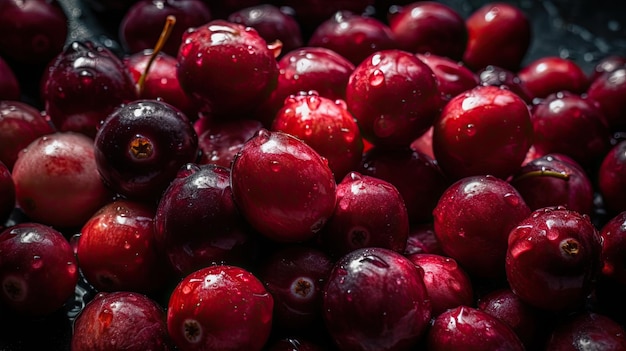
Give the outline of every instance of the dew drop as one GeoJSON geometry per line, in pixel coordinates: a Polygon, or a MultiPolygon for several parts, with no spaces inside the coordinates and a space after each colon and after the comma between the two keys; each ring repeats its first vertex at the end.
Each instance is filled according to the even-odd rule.
{"type": "Polygon", "coordinates": [[[66,263],[68,264],[67,269],[67,270],[70,275],[72,275],[76,273],[76,265],[74,264],[75,263],[70,261],[66,263]]]}
{"type": "Polygon", "coordinates": [[[512,206],[518,206],[520,203],[520,197],[513,193],[508,193],[504,195],[504,198],[505,202],[512,206]]]}
{"type": "Polygon", "coordinates": [[[476,133],[476,128],[474,124],[467,124],[465,127],[465,134],[469,137],[471,137],[475,135],[476,133]]]}
{"type": "Polygon", "coordinates": [[[31,264],[31,267],[34,269],[38,269],[42,267],[43,265],[43,261],[40,256],[36,255],[34,257],[33,255],[33,260],[31,264]]]}
{"type": "Polygon", "coordinates": [[[125,241],[124,245],[124,249],[128,249],[127,250],[131,248],[131,246],[129,242],[127,241],[125,241]]]}
{"type": "Polygon", "coordinates": [[[279,162],[275,160],[271,160],[270,163],[270,167],[271,171],[275,172],[276,173],[280,171],[281,170],[281,166],[279,162]]]}
{"type": "Polygon", "coordinates": [[[381,70],[377,69],[372,72],[372,73],[369,78],[369,82],[372,87],[377,87],[383,84],[385,80],[385,78],[384,74],[381,70]]]}
{"type": "Polygon", "coordinates": [[[259,138],[260,142],[264,143],[265,142],[269,141],[271,137],[270,131],[267,131],[269,130],[263,128],[257,132],[257,138],[259,138]]]}
{"type": "Polygon", "coordinates": [[[310,110],[314,111],[318,109],[321,104],[321,100],[319,96],[315,94],[313,94],[306,97],[306,103],[310,110]]]}
{"type": "Polygon", "coordinates": [[[98,317],[98,321],[99,321],[103,328],[107,328],[111,323],[113,318],[113,314],[111,310],[107,308],[105,308],[99,313],[98,317]]]}
{"type": "Polygon", "coordinates": [[[347,103],[342,99],[338,99],[334,101],[335,104],[345,110],[347,110],[347,103]]]}

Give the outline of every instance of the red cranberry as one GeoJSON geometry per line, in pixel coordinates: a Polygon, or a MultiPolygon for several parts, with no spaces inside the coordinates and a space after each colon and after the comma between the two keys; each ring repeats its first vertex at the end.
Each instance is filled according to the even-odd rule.
{"type": "Polygon", "coordinates": [[[229,168],[235,156],[241,149],[244,143],[251,138],[263,128],[261,121],[250,119],[237,119],[237,120],[208,124],[199,135],[199,147],[202,152],[201,158],[199,162],[202,164],[214,164],[229,168]]]}
{"type": "Polygon", "coordinates": [[[442,96],[442,103],[447,103],[453,97],[467,90],[469,90],[477,86],[479,82],[477,75],[471,71],[461,63],[453,60],[446,57],[433,54],[417,54],[417,57],[425,63],[431,68],[437,79],[439,90],[442,96]]]}
{"type": "Polygon", "coordinates": [[[450,186],[442,195],[434,211],[434,227],[438,242],[445,253],[456,260],[467,272],[475,276],[492,278],[503,276],[506,251],[509,233],[519,222],[527,217],[531,212],[520,195],[508,182],[492,176],[473,176],[461,179],[450,186]]]}
{"type": "Polygon", "coordinates": [[[400,49],[415,53],[429,53],[449,58],[453,60],[461,60],[465,51],[468,40],[468,30],[464,20],[458,12],[447,5],[433,1],[416,1],[405,6],[401,6],[397,12],[390,15],[389,24],[394,38],[400,49]]]}
{"type": "Polygon", "coordinates": [[[107,185],[116,192],[125,196],[138,199],[151,199],[158,198],[176,175],[178,171],[184,164],[195,161],[197,154],[197,136],[190,122],[181,111],[169,104],[156,100],[136,100],[117,109],[106,118],[95,137],[95,154],[98,170],[107,185]]]}
{"type": "Polygon", "coordinates": [[[481,85],[487,85],[501,87],[506,87],[515,93],[527,103],[530,104],[532,100],[531,94],[522,82],[517,74],[513,71],[492,65],[489,65],[477,72],[481,85]]]}
{"type": "Polygon", "coordinates": [[[587,92],[589,98],[597,102],[602,110],[611,130],[619,129],[626,126],[626,122],[623,117],[626,113],[626,100],[622,98],[626,93],[626,66],[624,66],[602,75],[594,80],[590,85],[587,92]]]}
{"type": "Polygon", "coordinates": [[[13,179],[10,171],[4,163],[0,160],[0,194],[2,194],[2,198],[0,200],[0,229],[3,223],[8,219],[11,213],[14,209],[16,204],[15,187],[13,179]]]}
{"type": "Polygon", "coordinates": [[[407,256],[410,255],[423,253],[426,254],[430,254],[445,255],[441,249],[434,231],[434,225],[430,222],[414,225],[410,229],[406,247],[404,254],[407,256]]]}
{"type": "Polygon", "coordinates": [[[616,282],[625,287],[626,285],[626,212],[622,212],[611,218],[601,229],[600,234],[602,238],[602,251],[601,255],[602,265],[602,276],[616,282]]]}
{"type": "Polygon", "coordinates": [[[162,52],[175,57],[182,42],[183,34],[190,28],[198,27],[210,21],[212,16],[207,3],[201,0],[141,0],[133,3],[131,7],[127,10],[119,26],[119,36],[121,43],[126,50],[132,54],[148,49],[152,49],[156,44],[167,17],[173,15],[176,19],[176,23],[167,42],[163,45],[162,52]]]}
{"type": "Polygon", "coordinates": [[[205,111],[213,115],[228,119],[251,112],[266,98],[275,87],[278,74],[278,69],[274,53],[265,41],[253,28],[220,20],[214,20],[202,26],[190,29],[183,36],[183,40],[178,53],[178,77],[184,92],[203,102],[205,111]]]}
{"type": "Polygon", "coordinates": [[[0,100],[19,100],[21,96],[21,88],[16,76],[13,71],[11,67],[7,64],[5,60],[0,57],[0,100]]]}
{"type": "Polygon", "coordinates": [[[409,220],[405,204],[401,194],[392,184],[379,178],[363,175],[357,172],[350,172],[337,186],[335,211],[322,231],[320,238],[322,247],[332,256],[339,257],[359,248],[370,247],[380,247],[403,253],[406,248],[409,230],[409,220]]]}
{"type": "Polygon", "coordinates": [[[345,350],[369,349],[386,350],[405,350],[414,347],[426,331],[431,315],[431,306],[427,291],[422,278],[422,270],[408,259],[397,252],[382,248],[365,248],[352,251],[336,262],[325,287],[323,303],[324,318],[329,332],[339,348],[345,350]]]}
{"type": "Polygon", "coordinates": [[[41,136],[55,132],[51,126],[42,115],[38,109],[28,104],[17,101],[0,101],[0,160],[10,169],[12,169],[20,151],[26,147],[34,140],[41,136]]]}
{"type": "Polygon", "coordinates": [[[345,102],[341,100],[333,101],[320,95],[314,91],[307,93],[302,92],[286,99],[282,109],[278,111],[272,125],[272,129],[290,134],[301,139],[317,151],[320,155],[328,160],[328,164],[334,175],[336,180],[340,181],[349,172],[356,169],[360,163],[363,150],[363,143],[359,128],[353,116],[347,109],[345,102]]]}
{"type": "Polygon", "coordinates": [[[15,182],[17,204],[31,220],[46,224],[64,228],[81,226],[102,206],[109,200],[110,194],[105,187],[98,172],[94,151],[93,140],[81,134],[68,132],[51,134],[37,138],[21,152],[14,166],[12,175],[15,182]]]}
{"type": "Polygon", "coordinates": [[[42,316],[49,315],[58,310],[74,295],[74,289],[78,279],[78,266],[71,246],[61,233],[50,227],[37,223],[28,222],[9,227],[0,233],[0,283],[2,288],[0,292],[0,302],[11,310],[20,315],[31,316],[42,316]]]}
{"type": "Polygon", "coordinates": [[[567,91],[576,94],[584,93],[588,84],[587,76],[580,66],[571,60],[553,56],[538,58],[519,70],[518,75],[522,83],[533,98],[544,98],[552,94],[563,91],[567,91]]]}
{"type": "Polygon", "coordinates": [[[626,65],[626,56],[614,55],[610,55],[603,58],[598,62],[596,63],[588,81],[593,82],[597,78],[604,74],[606,72],[611,72],[622,67],[626,65]]]}
{"type": "Polygon", "coordinates": [[[394,40],[392,32],[386,24],[374,18],[363,15],[358,15],[348,11],[338,11],[331,17],[319,25],[312,34],[307,44],[312,47],[324,47],[334,51],[346,58],[355,65],[360,64],[365,58],[378,51],[398,48],[394,40]]]}
{"type": "Polygon", "coordinates": [[[613,215],[626,210],[626,199],[622,195],[626,190],[626,141],[621,141],[611,148],[602,160],[601,164],[598,171],[598,189],[602,197],[604,205],[607,211],[613,215]]]}
{"type": "Polygon", "coordinates": [[[262,284],[252,273],[239,267],[224,265],[214,265],[199,270],[185,277],[172,291],[167,309],[167,323],[169,334],[178,348],[182,351],[189,350],[214,349],[240,351],[260,351],[268,340],[272,321],[273,299],[262,284]]]}
{"type": "Polygon", "coordinates": [[[546,346],[546,350],[563,351],[592,350],[615,351],[626,349],[626,332],[623,326],[606,316],[589,311],[583,311],[561,322],[552,332],[546,346]]]}
{"type": "Polygon", "coordinates": [[[506,267],[507,279],[513,291],[525,302],[538,308],[553,311],[564,311],[580,308],[591,290],[593,281],[597,275],[600,261],[601,243],[600,235],[588,217],[564,208],[552,207],[537,210],[520,222],[510,232],[506,257],[506,267]]]}
{"type": "Polygon", "coordinates": [[[371,55],[358,65],[351,75],[347,86],[346,99],[349,111],[353,114],[361,128],[363,136],[375,145],[386,147],[407,147],[416,138],[425,133],[438,115],[440,108],[440,95],[434,73],[426,64],[410,53],[398,50],[383,50],[371,55]]]}
{"type": "Polygon", "coordinates": [[[487,313],[478,309],[466,306],[461,306],[448,310],[437,316],[428,332],[428,350],[434,351],[453,350],[479,351],[486,350],[499,350],[520,351],[524,350],[523,344],[511,328],[502,321],[487,313]]]}
{"type": "Polygon", "coordinates": [[[131,292],[119,291],[99,294],[87,304],[74,322],[73,333],[71,339],[71,348],[75,351],[104,351],[125,350],[132,351],[159,350],[165,351],[174,349],[169,338],[165,321],[165,312],[155,301],[143,295],[131,292]]]}
{"type": "Polygon", "coordinates": [[[455,97],[445,106],[439,118],[435,121],[433,133],[433,149],[437,162],[447,176],[457,179],[468,176],[489,174],[498,177],[505,178],[518,170],[531,144],[533,132],[530,112],[525,102],[514,93],[509,90],[491,86],[479,86],[455,97]]]}
{"type": "Polygon", "coordinates": [[[332,214],[335,206],[335,193],[336,185],[333,174],[327,163],[316,151],[301,140],[282,132],[271,132],[263,129],[243,146],[242,150],[235,158],[232,165],[231,185],[235,201],[244,216],[256,230],[273,240],[287,242],[305,241],[313,238],[332,214]]]}
{"type": "Polygon", "coordinates": [[[490,65],[498,66],[513,71],[517,71],[530,46],[531,34],[531,27],[529,19],[525,13],[515,5],[502,2],[489,2],[476,10],[465,20],[468,32],[468,43],[462,60],[473,70],[478,70],[490,65]]]}

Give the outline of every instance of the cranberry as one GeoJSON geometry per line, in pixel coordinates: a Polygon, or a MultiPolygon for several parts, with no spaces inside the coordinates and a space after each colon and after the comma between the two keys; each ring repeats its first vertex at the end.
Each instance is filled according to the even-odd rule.
{"type": "Polygon", "coordinates": [[[340,181],[349,172],[356,169],[360,163],[363,150],[363,143],[359,128],[353,116],[347,109],[345,102],[341,100],[334,101],[319,95],[316,91],[294,95],[286,99],[282,109],[278,111],[272,125],[272,129],[290,134],[301,139],[317,151],[320,155],[328,160],[328,164],[334,175],[336,180],[340,181]]]}
{"type": "Polygon", "coordinates": [[[436,236],[433,223],[428,222],[420,224],[413,225],[410,229],[404,254],[408,256],[409,255],[424,253],[425,254],[430,254],[445,255],[441,249],[436,236]]]}
{"type": "Polygon", "coordinates": [[[175,272],[182,277],[198,269],[214,263],[224,263],[244,265],[250,262],[254,251],[255,237],[244,223],[234,204],[230,185],[230,169],[215,165],[200,165],[188,164],[183,168],[161,196],[154,221],[156,238],[160,251],[164,252],[175,272]]]}
{"type": "Polygon", "coordinates": [[[282,53],[289,52],[303,46],[303,39],[299,24],[295,19],[292,14],[284,8],[280,8],[271,4],[261,4],[258,5],[239,9],[228,16],[228,21],[250,27],[255,28],[261,37],[267,42],[274,42],[278,39],[282,44],[282,53]]]}
{"type": "Polygon", "coordinates": [[[515,93],[527,103],[530,104],[532,100],[531,94],[515,72],[499,67],[493,65],[489,65],[477,72],[481,85],[487,85],[507,88],[515,93]]]}
{"type": "Polygon", "coordinates": [[[623,117],[626,113],[626,100],[621,98],[626,92],[626,65],[610,72],[606,72],[592,82],[587,90],[587,94],[589,98],[597,102],[602,110],[611,130],[615,130],[625,127],[626,123],[623,117]]]}
{"type": "MultiPolygon", "coordinates": [[[[209,163],[218,165],[229,168],[235,156],[241,149],[244,143],[254,136],[254,135],[264,127],[260,121],[251,119],[237,119],[237,120],[214,123],[209,123],[199,135],[199,147],[202,152],[200,163],[205,164],[209,163]]],[[[203,120],[208,120],[204,117],[203,120]]]]}
{"type": "Polygon", "coordinates": [[[181,111],[169,104],[156,100],[137,100],[118,108],[106,118],[95,137],[95,154],[98,170],[107,185],[116,192],[125,196],[140,199],[149,199],[158,198],[176,175],[181,166],[196,159],[197,155],[197,136],[190,122],[181,111]]]}
{"type": "Polygon", "coordinates": [[[546,345],[546,349],[558,351],[573,350],[592,350],[615,351],[626,349],[626,335],[624,327],[607,316],[589,311],[583,311],[561,322],[552,332],[546,345]]]}
{"type": "Polygon", "coordinates": [[[417,57],[425,63],[431,68],[437,79],[438,85],[442,98],[442,103],[447,103],[453,97],[467,90],[469,90],[477,86],[479,82],[477,75],[471,71],[461,63],[446,57],[427,53],[425,54],[417,54],[417,57]]]}
{"type": "Polygon", "coordinates": [[[322,247],[332,256],[339,257],[358,248],[371,247],[380,247],[403,253],[406,248],[409,230],[409,218],[402,196],[392,184],[384,180],[354,172],[349,172],[337,186],[335,211],[322,231],[320,238],[322,247]]]}
{"type": "Polygon", "coordinates": [[[626,141],[621,141],[612,147],[604,157],[599,168],[597,182],[599,191],[602,196],[603,202],[606,210],[613,215],[626,210],[626,200],[622,195],[626,189],[626,179],[624,175],[626,174],[626,141]]]}
{"type": "Polygon", "coordinates": [[[0,101],[0,160],[10,169],[12,169],[20,151],[26,147],[33,141],[39,137],[54,132],[53,128],[42,115],[38,109],[28,104],[18,101],[0,101]]]}
{"type": "Polygon", "coordinates": [[[72,249],[69,243],[59,231],[39,223],[29,222],[9,227],[0,233],[0,283],[2,288],[0,292],[0,302],[11,310],[20,315],[31,316],[42,316],[49,315],[58,310],[73,296],[78,279],[78,266],[72,249]]]}
{"type": "Polygon", "coordinates": [[[508,182],[492,176],[473,176],[460,179],[449,187],[443,194],[434,210],[434,228],[437,239],[443,251],[458,262],[469,273],[475,276],[493,278],[503,276],[508,237],[511,230],[530,214],[530,210],[518,192],[508,182]]]}
{"type": "Polygon", "coordinates": [[[571,60],[558,57],[549,56],[536,59],[525,66],[517,73],[522,83],[533,98],[544,98],[552,94],[563,91],[567,91],[576,94],[584,93],[588,84],[587,76],[580,66],[571,60]]]}
{"type": "Polygon", "coordinates": [[[332,214],[335,206],[335,193],[336,185],[333,174],[327,163],[316,151],[301,140],[289,134],[281,132],[271,132],[264,129],[243,145],[242,151],[235,157],[232,165],[231,184],[234,199],[244,216],[256,230],[272,240],[287,242],[305,241],[313,238],[332,214]]]}
{"type": "Polygon", "coordinates": [[[201,0],[141,0],[133,3],[123,17],[119,26],[119,36],[121,43],[128,52],[135,53],[148,49],[152,49],[156,44],[167,17],[174,16],[177,22],[168,40],[162,48],[163,52],[175,57],[182,42],[182,36],[188,29],[200,26],[210,21],[212,16],[207,3],[201,0]]]}
{"type": "Polygon", "coordinates": [[[231,118],[251,112],[267,97],[276,85],[278,70],[274,52],[253,28],[220,20],[214,20],[204,25],[188,30],[183,36],[183,40],[178,53],[178,78],[184,91],[202,102],[206,111],[212,115],[231,118]]]}
{"type": "Polygon", "coordinates": [[[374,18],[356,14],[348,11],[338,11],[331,17],[319,25],[312,34],[307,44],[312,47],[324,47],[334,51],[346,58],[355,65],[360,64],[365,58],[378,51],[398,48],[394,40],[392,32],[386,24],[374,18]]]}
{"type": "Polygon", "coordinates": [[[626,56],[614,55],[610,55],[603,58],[595,64],[594,68],[590,76],[589,81],[592,82],[597,78],[604,74],[606,72],[611,72],[622,67],[626,65],[626,56]]]}
{"type": "Polygon", "coordinates": [[[499,350],[520,351],[524,350],[523,344],[511,328],[504,322],[489,314],[481,310],[467,306],[461,306],[448,310],[437,316],[428,332],[428,350],[436,351],[451,350],[465,350],[469,351],[490,350],[499,350]]]}
{"type": "Polygon", "coordinates": [[[323,308],[325,321],[330,334],[339,348],[345,350],[367,349],[388,350],[405,350],[415,346],[426,331],[431,315],[431,307],[427,291],[422,278],[422,270],[408,259],[397,252],[382,248],[363,248],[352,251],[336,262],[331,272],[324,291],[323,308]]]}
{"type": "Polygon", "coordinates": [[[0,100],[19,100],[21,96],[21,88],[16,76],[11,67],[7,64],[5,60],[0,57],[0,100]]]}
{"type": "Polygon", "coordinates": [[[512,289],[524,302],[541,309],[553,311],[565,311],[580,308],[591,290],[599,268],[601,245],[600,235],[588,217],[561,207],[550,207],[537,210],[520,222],[510,232],[506,257],[506,267],[507,279],[512,289]]]}
{"type": "Polygon", "coordinates": [[[433,1],[416,1],[405,6],[401,6],[397,12],[391,14],[389,24],[394,38],[400,49],[416,53],[428,53],[446,57],[453,60],[461,60],[465,51],[468,40],[468,31],[465,21],[457,11],[447,5],[433,1]]]}
{"type": "Polygon", "coordinates": [[[601,255],[602,265],[602,276],[616,282],[625,287],[626,285],[626,212],[621,212],[610,219],[601,229],[600,234],[602,238],[602,251],[601,255]]]}
{"type": "Polygon", "coordinates": [[[164,310],[152,299],[144,295],[132,292],[119,291],[108,293],[100,293],[85,306],[74,322],[73,333],[71,339],[71,348],[75,351],[96,351],[131,350],[135,351],[146,350],[174,350],[168,335],[164,310]]]}
{"type": "Polygon", "coordinates": [[[7,220],[14,209],[16,204],[15,191],[15,187],[12,176],[10,171],[5,164],[0,161],[0,194],[2,194],[2,198],[0,200],[0,229],[3,223],[7,220]]]}
{"type": "Polygon", "coordinates": [[[82,226],[99,208],[109,201],[110,194],[105,187],[98,173],[92,140],[81,134],[69,132],[59,132],[37,138],[21,152],[14,166],[12,175],[15,182],[17,204],[31,220],[45,224],[65,228],[82,226]]]}
{"type": "Polygon", "coordinates": [[[351,75],[347,86],[346,99],[349,111],[353,114],[361,128],[363,136],[375,145],[386,147],[406,147],[416,138],[426,132],[440,111],[440,95],[434,73],[426,64],[410,53],[398,50],[383,50],[371,55],[358,65],[351,75]]]}
{"type": "Polygon", "coordinates": [[[491,86],[479,86],[455,97],[444,107],[440,117],[434,122],[433,139],[433,150],[438,164],[449,177],[459,179],[467,176],[488,174],[505,178],[518,170],[531,144],[533,133],[530,112],[525,102],[514,93],[509,90],[491,86]]]}
{"type": "Polygon", "coordinates": [[[201,269],[186,276],[173,290],[168,303],[167,318],[168,331],[175,344],[181,351],[209,349],[258,351],[262,349],[269,337],[272,321],[273,299],[262,284],[252,273],[239,267],[224,265],[214,265],[201,269]]]}
{"type": "Polygon", "coordinates": [[[463,56],[463,61],[474,70],[479,70],[489,65],[495,65],[513,71],[517,71],[530,46],[531,34],[531,25],[528,17],[520,8],[515,5],[502,2],[488,2],[472,13],[466,20],[466,24],[468,32],[468,44],[463,56]]]}

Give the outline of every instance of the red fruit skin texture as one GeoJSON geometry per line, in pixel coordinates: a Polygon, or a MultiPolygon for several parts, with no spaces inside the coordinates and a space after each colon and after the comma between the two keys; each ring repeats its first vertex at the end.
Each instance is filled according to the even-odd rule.
{"type": "Polygon", "coordinates": [[[563,321],[555,327],[549,338],[545,350],[564,351],[598,350],[607,351],[617,351],[626,349],[626,332],[622,326],[607,316],[589,311],[583,311],[563,321]]]}
{"type": "Polygon", "coordinates": [[[35,139],[46,134],[50,134],[55,131],[42,115],[38,109],[28,104],[18,101],[0,101],[0,160],[10,169],[12,169],[20,151],[26,147],[35,139]]]}
{"type": "Polygon", "coordinates": [[[356,119],[362,131],[363,137],[375,145],[394,148],[407,147],[413,140],[426,132],[440,112],[440,95],[435,76],[430,67],[420,60],[413,54],[405,51],[397,50],[382,50],[371,55],[360,63],[351,74],[346,91],[346,100],[348,109],[356,119]]]}
{"type": "Polygon", "coordinates": [[[506,178],[519,169],[532,142],[533,132],[529,108],[521,98],[509,90],[491,86],[479,86],[454,97],[445,106],[434,124],[433,135],[433,149],[435,157],[444,174],[453,179],[476,175],[491,175],[502,178],[506,178]]]}
{"type": "Polygon", "coordinates": [[[626,141],[621,141],[612,147],[604,157],[598,171],[598,189],[602,197],[606,210],[614,215],[626,210],[626,199],[623,195],[626,191],[626,141]]]}
{"type": "Polygon", "coordinates": [[[569,162],[559,158],[560,154],[548,154],[531,161],[524,165],[513,177],[510,182],[520,194],[531,210],[536,210],[544,207],[557,206],[562,206],[581,213],[591,215],[593,207],[594,188],[587,174],[576,161],[569,162]],[[565,179],[548,174],[540,175],[545,171],[559,173],[568,177],[565,179]],[[540,173],[533,175],[536,171],[540,173]]]}
{"type": "Polygon", "coordinates": [[[273,132],[263,129],[243,146],[242,150],[234,159],[231,170],[231,186],[235,202],[245,218],[259,232],[272,240],[282,242],[299,242],[311,239],[322,228],[334,211],[336,185],[333,174],[327,163],[316,151],[301,140],[289,134],[277,131],[273,132]]]}
{"type": "Polygon", "coordinates": [[[267,98],[276,85],[278,74],[278,68],[274,53],[254,28],[221,20],[214,20],[206,24],[186,31],[178,53],[178,77],[182,88],[188,94],[202,102],[204,110],[216,118],[229,119],[249,113],[267,98]]]}
{"type": "Polygon", "coordinates": [[[21,88],[19,83],[13,71],[4,59],[0,58],[0,100],[19,100],[21,95],[21,88]]]}
{"type": "Polygon", "coordinates": [[[71,339],[71,350],[76,351],[110,351],[121,350],[134,351],[157,350],[166,351],[174,349],[168,334],[165,318],[165,311],[152,299],[144,295],[133,292],[118,291],[109,293],[100,293],[85,306],[74,322],[73,333],[71,339]]]}
{"type": "Polygon", "coordinates": [[[418,1],[400,7],[399,11],[390,15],[389,24],[394,40],[398,43],[399,49],[415,53],[423,54],[428,53],[446,57],[459,62],[462,58],[468,42],[468,31],[463,17],[452,8],[444,4],[433,1],[418,1]]]}
{"type": "Polygon", "coordinates": [[[597,78],[607,72],[611,72],[620,68],[626,65],[626,57],[618,55],[610,55],[603,58],[597,62],[594,68],[589,77],[589,82],[593,82],[597,78]]]}
{"type": "Polygon", "coordinates": [[[35,222],[25,222],[8,228],[0,233],[0,284],[2,289],[0,293],[0,302],[18,315],[30,317],[40,317],[49,315],[58,310],[74,295],[74,289],[78,280],[78,266],[71,246],[61,233],[50,227],[35,222]]]}
{"type": "Polygon", "coordinates": [[[428,254],[445,255],[441,249],[434,231],[434,225],[431,221],[426,223],[412,225],[410,229],[406,247],[404,254],[406,256],[423,253],[428,254]]]}
{"type": "Polygon", "coordinates": [[[602,238],[602,243],[601,262],[602,266],[601,271],[602,277],[608,278],[611,281],[617,282],[620,285],[626,287],[626,267],[624,263],[626,262],[626,212],[621,212],[609,220],[601,229],[600,234],[602,238]]]}
{"type": "Polygon", "coordinates": [[[347,59],[355,65],[360,64],[365,58],[378,51],[391,49],[395,49],[398,47],[393,38],[393,34],[388,26],[375,18],[363,16],[347,11],[338,11],[331,17],[319,25],[312,34],[308,42],[308,46],[313,47],[325,47],[338,53],[347,59]]]}
{"type": "Polygon", "coordinates": [[[529,20],[524,12],[514,5],[501,2],[492,2],[484,5],[471,14],[466,20],[466,24],[468,32],[468,43],[462,59],[468,67],[475,71],[479,70],[489,65],[495,65],[513,71],[517,71],[530,46],[531,38],[531,26],[529,20]]]}
{"type": "Polygon", "coordinates": [[[104,185],[99,175],[94,154],[93,141],[85,135],[71,132],[58,132],[37,138],[21,152],[14,166],[12,174],[15,184],[17,204],[29,218],[40,223],[65,228],[82,226],[99,208],[109,201],[111,195],[104,185]]]}
{"type": "Polygon", "coordinates": [[[592,82],[587,90],[588,97],[598,103],[603,112],[611,130],[623,128],[626,124],[626,120],[624,116],[626,113],[626,100],[622,98],[626,93],[626,66],[623,66],[610,72],[606,72],[592,82]]]}
{"type": "Polygon", "coordinates": [[[467,274],[457,263],[454,259],[440,255],[434,254],[421,253],[407,256],[410,260],[424,271],[423,280],[430,298],[432,309],[432,317],[435,318],[442,313],[449,309],[455,308],[458,306],[470,306],[474,304],[474,292],[470,278],[467,274]]]}
{"type": "Polygon", "coordinates": [[[81,229],[76,251],[82,272],[89,283],[99,291],[105,292],[120,291],[132,291],[142,293],[152,293],[162,286],[167,276],[164,272],[162,257],[157,250],[154,227],[154,210],[138,202],[120,199],[105,205],[92,216],[81,229]]]}
{"type": "Polygon", "coordinates": [[[337,182],[341,181],[349,172],[358,169],[363,151],[363,142],[359,128],[352,114],[348,111],[344,101],[340,100],[333,101],[320,95],[315,91],[301,94],[287,98],[281,110],[277,113],[272,125],[272,129],[293,135],[302,140],[316,150],[320,155],[328,160],[328,164],[334,175],[337,182]]]}
{"type": "Polygon", "coordinates": [[[228,121],[221,123],[210,123],[203,131],[198,133],[199,137],[199,148],[202,154],[198,163],[203,164],[214,164],[228,168],[230,168],[232,161],[237,153],[241,150],[243,144],[251,138],[263,128],[263,124],[259,120],[249,119],[236,119],[238,120],[228,121]]]}
{"type": "Polygon", "coordinates": [[[530,93],[520,79],[516,72],[500,67],[492,65],[489,65],[475,73],[477,74],[481,85],[488,85],[500,87],[504,86],[515,93],[527,103],[531,104],[533,100],[530,93]]]}
{"type": "Polygon", "coordinates": [[[14,209],[16,205],[15,188],[12,176],[10,171],[5,164],[0,161],[0,193],[2,196],[0,199],[0,229],[3,223],[8,219],[11,213],[14,209]]]}
{"type": "Polygon", "coordinates": [[[431,314],[431,307],[426,288],[422,279],[422,271],[407,258],[396,252],[382,248],[364,248],[352,251],[338,260],[332,270],[324,291],[323,311],[327,328],[336,345],[342,350],[409,350],[418,343],[427,329],[431,314]]]}
{"type": "Polygon", "coordinates": [[[175,287],[170,297],[167,312],[167,323],[169,334],[180,351],[200,350],[223,350],[258,351],[262,349],[269,337],[272,321],[273,299],[259,280],[248,271],[236,266],[216,265],[203,268],[187,276],[175,287]]]}
{"type": "Polygon", "coordinates": [[[460,180],[451,185],[443,194],[434,210],[434,228],[437,239],[442,249],[446,255],[455,259],[470,275],[488,278],[504,277],[504,266],[509,232],[530,214],[530,210],[514,187],[505,181],[492,176],[472,176],[460,180]]]}
{"type": "Polygon", "coordinates": [[[592,288],[593,282],[599,272],[601,245],[601,238],[597,230],[590,221],[589,217],[561,207],[550,207],[537,210],[511,230],[505,263],[507,279],[512,290],[525,302],[532,306],[549,311],[569,311],[581,307],[592,288]]]}
{"type": "Polygon", "coordinates": [[[501,351],[522,351],[525,349],[522,343],[512,329],[502,321],[478,309],[466,306],[461,306],[448,310],[436,317],[428,332],[427,338],[428,350],[434,351],[455,350],[478,351],[488,350],[501,351]]]}
{"type": "Polygon", "coordinates": [[[446,103],[453,97],[467,90],[469,90],[477,86],[479,82],[478,76],[461,63],[444,56],[427,53],[425,54],[415,54],[418,58],[429,66],[437,78],[438,85],[442,98],[442,103],[446,103]]]}
{"type": "Polygon", "coordinates": [[[390,183],[378,178],[363,175],[357,172],[349,172],[337,186],[335,211],[321,232],[320,237],[321,245],[332,257],[340,257],[358,248],[371,247],[383,247],[401,253],[405,252],[409,231],[409,218],[402,196],[397,189],[390,183]]]}
{"type": "Polygon", "coordinates": [[[548,56],[539,58],[531,62],[518,71],[518,76],[532,98],[544,98],[550,95],[563,91],[567,91],[576,94],[580,94],[586,91],[588,84],[588,79],[586,73],[574,61],[554,56],[548,56]]]}

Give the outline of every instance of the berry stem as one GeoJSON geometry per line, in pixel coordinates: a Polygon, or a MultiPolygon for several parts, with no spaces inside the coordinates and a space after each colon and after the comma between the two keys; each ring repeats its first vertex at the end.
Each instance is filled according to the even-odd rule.
{"type": "Polygon", "coordinates": [[[526,178],[540,176],[547,176],[556,178],[568,181],[570,176],[567,173],[550,170],[543,168],[539,169],[541,170],[537,170],[524,173],[514,178],[514,181],[518,181],[522,180],[526,178]]]}
{"type": "Polygon", "coordinates": [[[159,38],[151,54],[148,62],[144,70],[137,83],[138,87],[138,94],[141,95],[143,91],[145,82],[147,76],[151,66],[156,58],[156,56],[160,53],[168,39],[171,33],[176,22],[175,16],[169,15],[166,19],[163,29],[159,38]]]}

